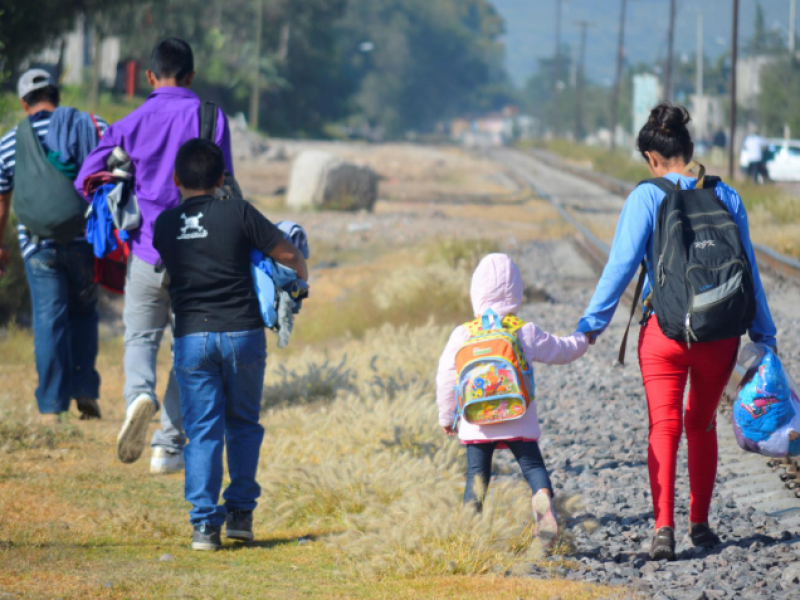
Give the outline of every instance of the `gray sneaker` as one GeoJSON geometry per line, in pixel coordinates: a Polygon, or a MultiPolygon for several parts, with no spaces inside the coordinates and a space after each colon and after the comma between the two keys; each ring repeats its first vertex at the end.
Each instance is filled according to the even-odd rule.
{"type": "Polygon", "coordinates": [[[226,537],[232,539],[243,541],[254,541],[253,524],[253,515],[252,511],[232,511],[228,513],[226,521],[226,537]]]}
{"type": "Polygon", "coordinates": [[[139,394],[127,409],[126,418],[117,440],[117,453],[120,461],[127,464],[132,463],[139,459],[145,447],[148,426],[157,409],[155,401],[147,394],[139,394]]]}
{"type": "Polygon", "coordinates": [[[194,527],[191,546],[193,550],[208,551],[215,551],[220,549],[221,545],[221,528],[212,526],[205,523],[194,527]]]}

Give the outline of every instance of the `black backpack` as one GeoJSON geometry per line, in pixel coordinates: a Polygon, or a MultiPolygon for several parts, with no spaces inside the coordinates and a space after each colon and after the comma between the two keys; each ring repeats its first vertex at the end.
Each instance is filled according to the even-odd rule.
{"type": "MultiPolygon", "coordinates": [[[[200,137],[215,143],[217,123],[217,107],[213,102],[207,101],[202,102],[200,125],[200,137]]],[[[238,183],[232,174],[226,170],[224,176],[223,185],[217,192],[216,197],[223,200],[231,198],[243,199],[243,195],[238,183]]]]}
{"type": "MultiPolygon", "coordinates": [[[[696,189],[684,190],[663,177],[644,181],[638,185],[653,184],[666,193],[658,212],[653,241],[654,270],[655,280],[646,303],[657,314],[659,325],[666,337],[689,344],[741,337],[745,333],[755,317],[756,305],[751,266],[742,244],[738,226],[715,191],[719,178],[705,176],[705,169],[701,166],[696,189]]],[[[646,271],[644,265],[633,305],[637,304],[646,271]]]]}
{"type": "Polygon", "coordinates": [[[34,238],[45,239],[52,239],[60,243],[68,243],[85,233],[86,215],[89,205],[74,189],[73,182],[56,169],[54,165],[50,163],[29,119],[25,118],[17,127],[16,138],[16,163],[15,168],[14,209],[19,220],[30,232],[34,238]]]}

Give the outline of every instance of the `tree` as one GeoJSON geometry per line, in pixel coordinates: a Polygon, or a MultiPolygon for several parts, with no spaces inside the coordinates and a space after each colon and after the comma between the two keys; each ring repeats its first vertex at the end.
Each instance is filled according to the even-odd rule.
{"type": "MultiPolygon", "coordinates": [[[[14,71],[22,60],[53,43],[75,26],[76,18],[82,14],[90,16],[103,14],[120,8],[116,0],[37,0],[34,6],[27,2],[4,2],[0,16],[0,42],[4,51],[0,58],[0,69],[14,71]]],[[[127,8],[133,6],[142,0],[133,0],[125,4],[127,8]]]]}
{"type": "Polygon", "coordinates": [[[357,81],[358,90],[353,99],[357,114],[368,123],[382,127],[392,135],[412,129],[430,129],[437,121],[496,103],[507,97],[509,88],[502,65],[503,49],[499,39],[503,32],[503,22],[492,5],[485,0],[389,0],[348,0],[346,13],[340,26],[339,49],[349,72],[357,81]],[[375,47],[366,57],[358,52],[359,44],[368,39],[375,47]]]}
{"type": "Polygon", "coordinates": [[[758,109],[762,130],[765,135],[778,137],[783,135],[784,124],[788,124],[795,135],[800,131],[800,103],[796,102],[800,94],[800,62],[794,57],[785,57],[763,68],[760,78],[761,92],[758,99],[758,109]]]}
{"type": "Polygon", "coordinates": [[[778,29],[767,30],[765,15],[760,1],[756,1],[756,13],[754,23],[754,33],[752,37],[745,46],[744,51],[753,56],[763,54],[784,53],[786,48],[786,43],[778,29]]]}

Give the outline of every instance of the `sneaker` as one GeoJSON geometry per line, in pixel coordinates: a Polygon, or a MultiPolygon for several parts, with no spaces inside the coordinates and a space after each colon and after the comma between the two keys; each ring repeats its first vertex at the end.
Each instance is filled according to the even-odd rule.
{"type": "Polygon", "coordinates": [[[208,551],[214,551],[219,550],[221,546],[220,527],[215,527],[205,523],[194,527],[191,546],[193,550],[208,551]]]}
{"type": "Polygon", "coordinates": [[[98,399],[84,396],[76,398],[77,407],[81,415],[80,420],[101,419],[101,413],[99,408],[98,399]]]}
{"type": "Polygon", "coordinates": [[[232,539],[244,541],[252,541],[254,540],[252,511],[232,511],[228,513],[226,521],[226,537],[232,539]]]}
{"type": "Polygon", "coordinates": [[[649,554],[650,558],[655,561],[666,560],[675,561],[675,549],[674,528],[666,526],[658,529],[653,537],[649,554]]]}
{"type": "Polygon", "coordinates": [[[550,547],[555,543],[558,533],[558,526],[552,501],[546,490],[542,489],[537,492],[533,497],[532,502],[534,516],[536,524],[536,536],[540,538],[545,547],[550,547]]]}
{"type": "Polygon", "coordinates": [[[692,542],[695,547],[710,548],[721,544],[720,538],[712,531],[707,523],[699,523],[691,526],[690,537],[692,542]]]}
{"type": "Polygon", "coordinates": [[[170,474],[183,471],[185,467],[185,462],[182,450],[174,452],[162,447],[154,447],[151,455],[150,470],[150,474],[170,474]]]}
{"type": "Polygon", "coordinates": [[[156,404],[149,394],[140,394],[127,409],[126,419],[117,439],[117,454],[122,463],[132,463],[139,459],[145,447],[147,428],[157,409],[156,404]]]}

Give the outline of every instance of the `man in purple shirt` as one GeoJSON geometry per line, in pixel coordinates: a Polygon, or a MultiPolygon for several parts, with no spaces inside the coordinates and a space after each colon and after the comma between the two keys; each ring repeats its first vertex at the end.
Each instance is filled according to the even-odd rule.
{"type": "MultiPolygon", "coordinates": [[[[178,149],[187,141],[200,135],[201,100],[190,89],[195,75],[193,53],[186,41],[173,38],[159,43],[153,51],[147,78],[154,90],[142,106],[120,121],[109,127],[101,142],[85,161],[75,182],[76,189],[81,190],[85,177],[106,170],[106,159],[116,146],[122,147],[132,159],[134,170],[134,188],[142,216],[142,226],[130,235],[131,258],[129,262],[125,290],[125,380],[124,393],[127,409],[126,420],[118,436],[117,451],[120,460],[128,464],[139,459],[145,446],[147,426],[159,407],[156,395],[156,359],[164,329],[172,321],[168,291],[169,277],[159,262],[159,254],[153,247],[153,226],[160,212],[180,205],[180,193],[173,180],[174,166],[178,149]]],[[[179,390],[171,370],[161,414],[161,429],[155,432],[152,439],[151,473],[170,473],[182,470],[185,439],[182,428],[179,390]]],[[[221,110],[218,115],[215,141],[223,151],[226,169],[233,174],[228,123],[221,110]]]]}

